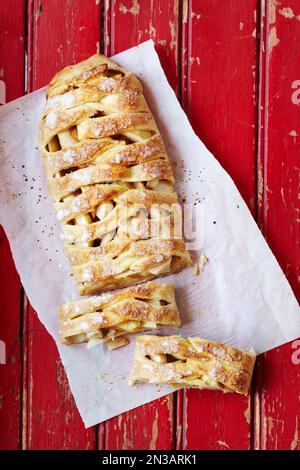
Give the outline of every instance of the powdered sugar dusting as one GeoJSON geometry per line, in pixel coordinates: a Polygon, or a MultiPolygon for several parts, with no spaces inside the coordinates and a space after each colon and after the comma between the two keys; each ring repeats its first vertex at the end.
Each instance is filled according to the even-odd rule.
{"type": "Polygon", "coordinates": [[[178,352],[178,341],[174,339],[167,339],[161,341],[162,351],[165,353],[170,354],[178,352]]]}
{"type": "Polygon", "coordinates": [[[171,363],[167,364],[163,364],[160,368],[160,372],[165,380],[169,382],[172,378],[174,381],[175,377],[174,365],[171,363]]]}
{"type": "Polygon", "coordinates": [[[73,164],[74,162],[75,151],[72,149],[68,149],[64,151],[63,152],[63,161],[70,164],[73,164]]]}
{"type": "Polygon", "coordinates": [[[99,85],[99,89],[102,91],[106,92],[110,92],[116,88],[117,82],[113,78],[107,77],[109,78],[105,78],[99,85]]]}
{"type": "Polygon", "coordinates": [[[114,162],[118,164],[119,164],[123,161],[125,156],[124,155],[120,153],[116,153],[114,157],[114,162]]]}
{"type": "Polygon", "coordinates": [[[88,323],[84,321],[79,324],[79,329],[81,329],[83,331],[88,331],[90,327],[88,323]]]}
{"type": "Polygon", "coordinates": [[[79,240],[80,242],[84,243],[88,241],[90,237],[89,232],[89,231],[85,229],[82,234],[79,240]]]}
{"type": "Polygon", "coordinates": [[[225,360],[227,357],[226,353],[224,349],[225,348],[223,348],[219,346],[220,347],[213,347],[212,350],[214,354],[220,358],[225,360]]]}
{"type": "Polygon", "coordinates": [[[92,182],[92,168],[84,168],[86,169],[78,170],[78,171],[73,173],[71,178],[82,183],[88,184],[92,182]]]}
{"type": "Polygon", "coordinates": [[[50,97],[47,101],[45,109],[50,109],[54,107],[66,107],[74,105],[76,101],[74,94],[71,92],[67,93],[65,93],[61,95],[56,95],[52,97],[50,97]]]}
{"type": "Polygon", "coordinates": [[[48,128],[52,130],[56,128],[57,124],[58,117],[56,112],[51,112],[46,116],[45,123],[48,128]]]}
{"type": "Polygon", "coordinates": [[[61,238],[66,241],[70,242],[74,242],[75,240],[75,236],[72,234],[66,231],[63,231],[65,232],[61,234],[61,238]]]}
{"type": "Polygon", "coordinates": [[[93,274],[89,268],[85,268],[82,273],[82,277],[83,281],[89,282],[93,280],[93,274]]]}
{"type": "Polygon", "coordinates": [[[89,204],[87,200],[86,200],[81,197],[77,197],[72,201],[71,208],[72,212],[73,212],[77,213],[89,208],[89,204]]]}
{"type": "Polygon", "coordinates": [[[157,263],[161,263],[164,259],[165,258],[161,255],[157,255],[159,256],[156,256],[155,261],[157,263]]]}
{"type": "Polygon", "coordinates": [[[99,313],[99,314],[94,315],[91,321],[91,325],[97,325],[102,323],[103,321],[103,314],[99,313]]]}
{"type": "Polygon", "coordinates": [[[58,220],[61,221],[70,215],[70,211],[69,210],[64,208],[65,209],[61,209],[57,211],[56,215],[58,220]]]}
{"type": "Polygon", "coordinates": [[[151,364],[147,362],[146,362],[142,364],[142,367],[145,369],[151,371],[149,372],[153,372],[153,368],[152,364],[151,364]]]}
{"type": "Polygon", "coordinates": [[[155,153],[161,149],[157,146],[150,147],[149,145],[148,145],[141,149],[139,153],[144,157],[146,157],[146,158],[151,156],[155,153]]]}
{"type": "Polygon", "coordinates": [[[98,298],[102,301],[100,302],[106,302],[110,300],[111,300],[111,299],[113,296],[113,294],[108,293],[104,293],[98,298]]]}

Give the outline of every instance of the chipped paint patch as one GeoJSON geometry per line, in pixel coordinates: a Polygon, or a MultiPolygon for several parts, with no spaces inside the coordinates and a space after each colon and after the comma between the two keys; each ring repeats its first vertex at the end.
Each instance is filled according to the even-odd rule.
{"type": "MultiPolygon", "coordinates": [[[[265,415],[263,419],[262,434],[263,441],[262,445],[262,449],[264,449],[264,451],[267,447],[268,428],[268,424],[269,418],[268,419],[265,415]]],[[[273,419],[271,418],[270,418],[271,420],[273,419]]]]}
{"type": "Polygon", "coordinates": [[[268,42],[268,47],[270,55],[271,54],[273,50],[273,48],[277,46],[278,45],[280,41],[278,37],[277,36],[277,31],[275,26],[273,26],[270,30],[268,42]]]}
{"type": "Polygon", "coordinates": [[[253,424],[254,422],[253,431],[253,435],[254,439],[253,446],[254,450],[257,450],[261,448],[261,425],[260,427],[261,419],[261,409],[260,396],[258,392],[254,392],[254,415],[253,424]]]}
{"type": "Polygon", "coordinates": [[[64,400],[70,400],[73,404],[73,397],[70,390],[68,380],[65,374],[64,368],[62,364],[60,359],[56,361],[56,381],[59,386],[61,389],[63,394],[64,400]]]}
{"type": "Polygon", "coordinates": [[[37,13],[37,17],[38,19],[41,15],[42,17],[43,11],[43,6],[41,2],[38,6],[37,13]]]}
{"type": "Polygon", "coordinates": [[[250,403],[250,399],[248,399],[248,405],[244,413],[245,418],[248,425],[250,424],[251,418],[250,403]]]}
{"type": "Polygon", "coordinates": [[[281,9],[280,8],[279,13],[286,18],[290,18],[290,19],[294,17],[295,17],[295,15],[292,9],[293,8],[287,7],[281,9]]]}
{"type": "Polygon", "coordinates": [[[276,6],[280,4],[279,3],[277,0],[270,0],[269,7],[269,20],[270,24],[274,24],[276,20],[276,6]]]}
{"type": "Polygon", "coordinates": [[[252,37],[256,38],[256,29],[255,27],[252,33],[252,37]]]}
{"type": "Polygon", "coordinates": [[[66,411],[65,416],[65,424],[68,425],[70,417],[71,416],[69,411],[66,411]]]}
{"type": "Polygon", "coordinates": [[[262,207],[263,203],[263,170],[262,163],[260,163],[258,167],[258,175],[257,179],[258,193],[257,200],[258,198],[258,206],[261,207],[262,207]]]}
{"type": "Polygon", "coordinates": [[[197,57],[193,57],[193,56],[189,58],[189,61],[191,65],[196,62],[199,66],[200,64],[200,59],[197,55],[197,57]]]}
{"type": "Polygon", "coordinates": [[[296,416],[296,422],[294,434],[293,439],[291,443],[291,450],[295,450],[299,445],[300,441],[299,440],[298,421],[298,416],[296,416]]]}
{"type": "Polygon", "coordinates": [[[300,21],[300,15],[295,15],[294,11],[289,7],[285,7],[278,11],[281,15],[288,19],[293,19],[293,18],[299,21],[300,21]]]}
{"type": "Polygon", "coordinates": [[[188,0],[184,0],[183,5],[183,23],[187,23],[188,21],[188,0]]]}
{"type": "Polygon", "coordinates": [[[284,207],[286,207],[286,203],[285,198],[284,189],[282,186],[280,192],[282,200],[282,201],[284,205],[284,207]]]}
{"type": "Polygon", "coordinates": [[[289,133],[289,137],[290,135],[293,139],[294,144],[296,143],[296,139],[298,136],[297,132],[295,131],[297,130],[291,130],[289,133]]]}
{"type": "Polygon", "coordinates": [[[165,398],[167,398],[167,402],[168,416],[168,420],[171,426],[172,429],[173,425],[173,399],[172,395],[170,395],[165,398]]]}
{"type": "Polygon", "coordinates": [[[239,26],[240,31],[242,31],[244,26],[243,22],[241,22],[240,21],[239,26]]]}
{"type": "Polygon", "coordinates": [[[156,408],[155,414],[155,418],[152,425],[152,434],[149,448],[151,449],[149,450],[155,450],[156,448],[156,444],[158,436],[158,411],[156,408]]]}
{"type": "Polygon", "coordinates": [[[265,8],[265,0],[261,0],[261,8],[262,12],[262,16],[264,19],[266,15],[265,14],[266,9],[265,8]]]}
{"type": "Polygon", "coordinates": [[[131,8],[127,8],[125,5],[121,4],[120,5],[119,10],[123,13],[125,14],[130,13],[134,15],[138,15],[138,14],[140,10],[140,5],[138,4],[138,0],[133,0],[133,4],[132,4],[131,8]]]}
{"type": "Polygon", "coordinates": [[[187,448],[188,434],[188,428],[189,426],[188,417],[189,401],[188,396],[183,390],[183,407],[182,428],[181,432],[182,436],[182,448],[185,449],[187,448]]]}
{"type": "Polygon", "coordinates": [[[224,441],[218,440],[217,443],[219,446],[225,447],[229,449],[230,449],[230,446],[224,441]]]}
{"type": "Polygon", "coordinates": [[[181,445],[182,439],[182,425],[180,424],[178,424],[176,430],[177,440],[177,444],[181,445]]]}
{"type": "Polygon", "coordinates": [[[127,427],[127,422],[125,422],[124,429],[123,439],[122,448],[123,450],[127,450],[128,448],[128,444],[127,427]]]}
{"type": "Polygon", "coordinates": [[[167,41],[162,39],[159,39],[158,42],[159,45],[166,46],[167,45],[167,41]]]}
{"type": "Polygon", "coordinates": [[[4,81],[2,80],[0,80],[0,104],[5,104],[6,102],[6,86],[4,81]]]}
{"type": "Polygon", "coordinates": [[[175,47],[176,48],[177,41],[176,40],[176,32],[174,23],[170,21],[169,24],[171,36],[170,48],[172,51],[175,47]]]}
{"type": "Polygon", "coordinates": [[[191,16],[192,18],[196,18],[198,21],[201,17],[201,14],[195,13],[197,12],[192,12],[191,16]]]}
{"type": "MultiPolygon", "coordinates": [[[[151,17],[149,25],[149,34],[151,38],[155,39],[156,37],[156,29],[153,25],[152,16],[151,14],[151,17]]],[[[151,0],[151,11],[155,11],[154,10],[153,0],[151,0]]]]}
{"type": "Polygon", "coordinates": [[[269,435],[270,440],[272,440],[272,433],[274,426],[274,421],[272,417],[267,417],[268,437],[269,435]]]}
{"type": "Polygon", "coordinates": [[[149,29],[149,33],[150,37],[155,38],[156,36],[156,29],[152,24],[152,19],[150,25],[149,29]]]}

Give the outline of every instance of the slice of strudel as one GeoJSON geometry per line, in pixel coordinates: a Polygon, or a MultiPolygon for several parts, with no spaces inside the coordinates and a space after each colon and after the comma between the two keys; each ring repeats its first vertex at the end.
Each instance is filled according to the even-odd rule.
{"type": "Polygon", "coordinates": [[[225,392],[236,392],[242,394],[247,394],[250,384],[256,357],[254,352],[249,352],[235,348],[225,344],[198,338],[183,338],[179,336],[145,336],[137,336],[133,368],[129,378],[129,384],[140,383],[165,383],[186,388],[191,387],[196,388],[221,390],[225,392]]]}
{"type": "Polygon", "coordinates": [[[62,225],[65,246],[79,290],[82,295],[117,289],[180,271],[192,263],[182,238],[181,229],[181,217],[175,220],[178,213],[178,201],[174,186],[173,172],[161,136],[143,95],[141,84],[134,74],[120,67],[105,56],[97,54],[78,64],[65,68],[54,77],[49,86],[40,128],[40,140],[47,176],[50,195],[54,203],[57,217],[62,225]]]}
{"type": "Polygon", "coordinates": [[[176,327],[180,326],[180,319],[178,310],[176,305],[173,285],[152,282],[147,283],[125,289],[121,291],[112,293],[106,293],[77,301],[68,302],[61,306],[59,313],[61,339],[63,343],[70,344],[88,341],[88,348],[103,342],[108,342],[109,349],[114,349],[129,343],[124,335],[166,326],[176,327]]]}

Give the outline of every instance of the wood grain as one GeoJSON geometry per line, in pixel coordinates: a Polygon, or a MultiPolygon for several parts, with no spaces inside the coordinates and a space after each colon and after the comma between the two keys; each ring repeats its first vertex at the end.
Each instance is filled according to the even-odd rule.
{"type": "MultiPolygon", "coordinates": [[[[27,307],[24,315],[26,338],[26,374],[24,384],[24,396],[26,396],[23,427],[24,439],[24,447],[28,449],[92,449],[96,447],[96,428],[85,430],[72,396],[69,387],[55,344],[39,321],[31,306],[27,307]]],[[[64,66],[77,62],[96,52],[100,39],[100,19],[101,3],[90,0],[84,2],[84,9],[80,0],[71,1],[62,0],[40,1],[29,2],[29,58],[28,69],[30,92],[48,83],[54,74],[64,66]]]]}
{"type": "MultiPolygon", "coordinates": [[[[182,94],[184,105],[194,129],[202,140],[233,178],[250,209],[255,215],[256,203],[256,80],[257,64],[256,33],[257,19],[256,14],[257,2],[253,0],[232,0],[225,2],[218,0],[195,0],[189,1],[184,31],[184,43],[189,50],[183,52],[184,75],[182,94]]],[[[182,422],[177,424],[182,432],[181,446],[185,449],[249,449],[251,445],[251,418],[252,398],[206,391],[190,390],[184,393],[182,399],[182,422]]]]}
{"type": "MultiPolygon", "coordinates": [[[[20,311],[21,289],[19,277],[15,269],[8,242],[2,227],[0,227],[0,282],[1,286],[0,305],[0,340],[5,347],[5,358],[6,364],[0,365],[0,421],[1,425],[0,442],[0,449],[18,449],[21,445],[20,427],[21,417],[21,404],[22,350],[20,322],[20,311]]],[[[1,46],[0,57],[0,73],[1,105],[24,95],[25,24],[25,1],[13,0],[9,2],[0,0],[0,42],[1,46]]]]}

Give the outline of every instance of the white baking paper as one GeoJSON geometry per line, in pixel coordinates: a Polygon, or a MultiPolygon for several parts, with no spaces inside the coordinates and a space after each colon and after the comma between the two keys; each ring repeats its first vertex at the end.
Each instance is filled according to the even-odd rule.
{"type": "MultiPolygon", "coordinates": [[[[195,278],[191,268],[180,274],[164,278],[162,282],[173,281],[177,288],[177,299],[183,323],[179,333],[217,340],[261,353],[300,336],[300,316],[299,307],[288,283],[233,182],[229,176],[196,136],[167,81],[152,42],[148,41],[115,57],[116,61],[136,74],[142,81],[146,97],[156,119],[174,166],[178,192],[191,203],[201,203],[202,251],[210,259],[202,274],[195,278]]],[[[31,304],[42,322],[55,340],[68,376],[72,391],[86,428],[166,394],[171,389],[146,385],[131,387],[127,386],[127,377],[133,360],[134,336],[128,347],[109,352],[104,344],[87,351],[86,345],[63,346],[59,342],[57,310],[61,303],[77,295],[60,236],[60,229],[48,197],[42,159],[38,146],[38,125],[44,102],[44,88],[0,108],[0,149],[1,155],[0,220],[9,239],[16,267],[31,304]]],[[[200,255],[194,252],[193,258],[200,255]]]]}

